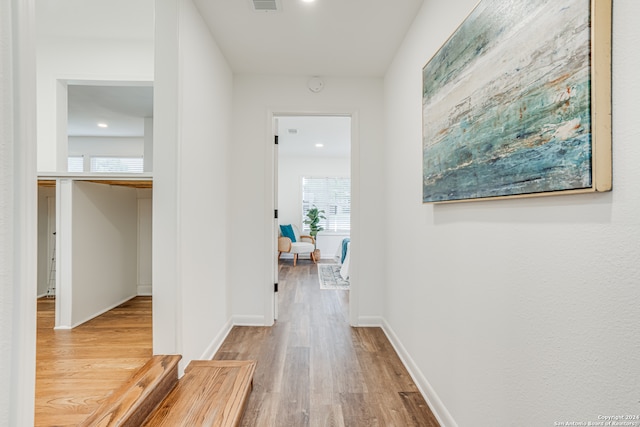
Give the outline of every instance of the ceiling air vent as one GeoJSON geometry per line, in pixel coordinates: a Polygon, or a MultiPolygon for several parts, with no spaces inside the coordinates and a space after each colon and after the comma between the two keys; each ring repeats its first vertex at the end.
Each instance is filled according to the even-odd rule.
{"type": "Polygon", "coordinates": [[[252,7],[255,11],[264,12],[271,12],[278,11],[281,9],[279,0],[251,0],[252,7]]]}

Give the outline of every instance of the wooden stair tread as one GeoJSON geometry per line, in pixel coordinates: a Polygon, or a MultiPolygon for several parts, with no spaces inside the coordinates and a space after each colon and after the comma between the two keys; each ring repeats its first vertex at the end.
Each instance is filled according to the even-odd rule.
{"type": "Polygon", "coordinates": [[[159,355],[153,357],[124,384],[110,395],[101,404],[80,426],[84,427],[95,426],[140,426],[142,423],[174,387],[178,381],[178,363],[181,359],[181,355],[159,355]]]}
{"type": "Polygon", "coordinates": [[[168,426],[174,427],[181,426],[200,426],[223,427],[239,425],[252,388],[253,378],[256,365],[256,361],[242,361],[210,360],[208,361],[192,361],[185,370],[185,374],[167,397],[148,418],[144,425],[149,427],[168,426]]]}

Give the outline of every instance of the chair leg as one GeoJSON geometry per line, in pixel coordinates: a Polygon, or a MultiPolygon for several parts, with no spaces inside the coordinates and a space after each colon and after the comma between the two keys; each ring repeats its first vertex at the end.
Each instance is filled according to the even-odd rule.
{"type": "Polygon", "coordinates": [[[297,258],[298,258],[298,254],[296,254],[298,253],[294,254],[294,258],[293,265],[296,266],[297,258]]]}
{"type": "Polygon", "coordinates": [[[310,254],[311,261],[312,259],[314,263],[318,263],[317,262],[315,258],[315,254],[316,253],[312,252],[310,254]]]}
{"type": "Polygon", "coordinates": [[[279,251],[278,256],[278,261],[280,259],[282,252],[279,251]]]}

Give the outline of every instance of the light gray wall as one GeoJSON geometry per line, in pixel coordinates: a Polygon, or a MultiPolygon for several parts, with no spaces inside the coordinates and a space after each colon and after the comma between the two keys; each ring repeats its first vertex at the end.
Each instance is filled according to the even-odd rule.
{"type": "Polygon", "coordinates": [[[157,0],[156,5],[157,32],[156,37],[156,79],[154,89],[154,186],[153,203],[154,353],[175,353],[183,355],[181,368],[193,359],[210,358],[230,327],[230,310],[227,272],[228,254],[227,236],[229,225],[227,205],[228,173],[228,146],[230,142],[230,119],[232,99],[232,72],[191,0],[157,0]]]}
{"type": "Polygon", "coordinates": [[[72,227],[71,234],[72,242],[71,325],[76,326],[108,310],[137,295],[137,194],[135,189],[124,187],[84,182],[74,182],[72,193],[72,227]]]}
{"type": "Polygon", "coordinates": [[[385,78],[386,145],[385,150],[386,260],[385,321],[445,425],[471,426],[508,425],[546,426],[558,421],[598,421],[598,415],[639,413],[638,379],[640,363],[640,311],[635,307],[640,298],[639,192],[640,172],[640,123],[637,118],[640,85],[636,76],[640,61],[637,51],[640,33],[635,17],[640,16],[640,3],[630,0],[614,1],[613,60],[613,193],[580,195],[434,206],[421,204],[421,69],[476,4],[476,0],[461,0],[454,2],[425,2],[385,78]]]}
{"type": "Polygon", "coordinates": [[[274,262],[269,255],[275,246],[275,231],[269,210],[273,208],[272,132],[269,114],[318,113],[355,113],[353,124],[357,135],[355,149],[351,151],[352,169],[352,280],[367,284],[366,291],[359,298],[352,293],[352,299],[357,300],[356,314],[359,318],[351,321],[358,322],[381,314],[383,302],[381,298],[383,258],[377,249],[382,246],[380,233],[363,232],[378,228],[384,212],[384,201],[382,195],[383,177],[380,173],[382,162],[383,114],[382,79],[370,78],[327,78],[322,93],[312,93],[307,88],[308,77],[237,75],[234,79],[233,142],[231,147],[230,188],[230,276],[232,283],[232,299],[234,320],[249,324],[271,324],[268,314],[274,279],[270,274],[274,262]],[[265,255],[251,258],[252,267],[247,269],[246,258],[248,246],[265,255]],[[358,259],[367,259],[367,266],[376,266],[357,271],[358,259]]]}

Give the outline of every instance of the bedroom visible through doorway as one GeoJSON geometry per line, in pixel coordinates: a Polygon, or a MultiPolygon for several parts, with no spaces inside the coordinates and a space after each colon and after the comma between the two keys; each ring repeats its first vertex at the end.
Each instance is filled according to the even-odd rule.
{"type": "Polygon", "coordinates": [[[351,153],[352,117],[343,115],[284,115],[276,116],[274,125],[277,137],[276,175],[275,180],[276,196],[278,247],[278,263],[276,274],[284,265],[289,273],[286,282],[290,286],[293,272],[306,275],[299,281],[309,283],[307,275],[312,274],[319,287],[322,275],[318,269],[318,264],[336,264],[334,271],[343,273],[342,286],[333,289],[348,290],[348,261],[348,250],[351,233],[351,153]],[[313,209],[320,214],[317,235],[313,222],[313,209]],[[313,236],[310,240],[300,236],[313,236]],[[288,236],[292,242],[282,238],[288,236]]]}

